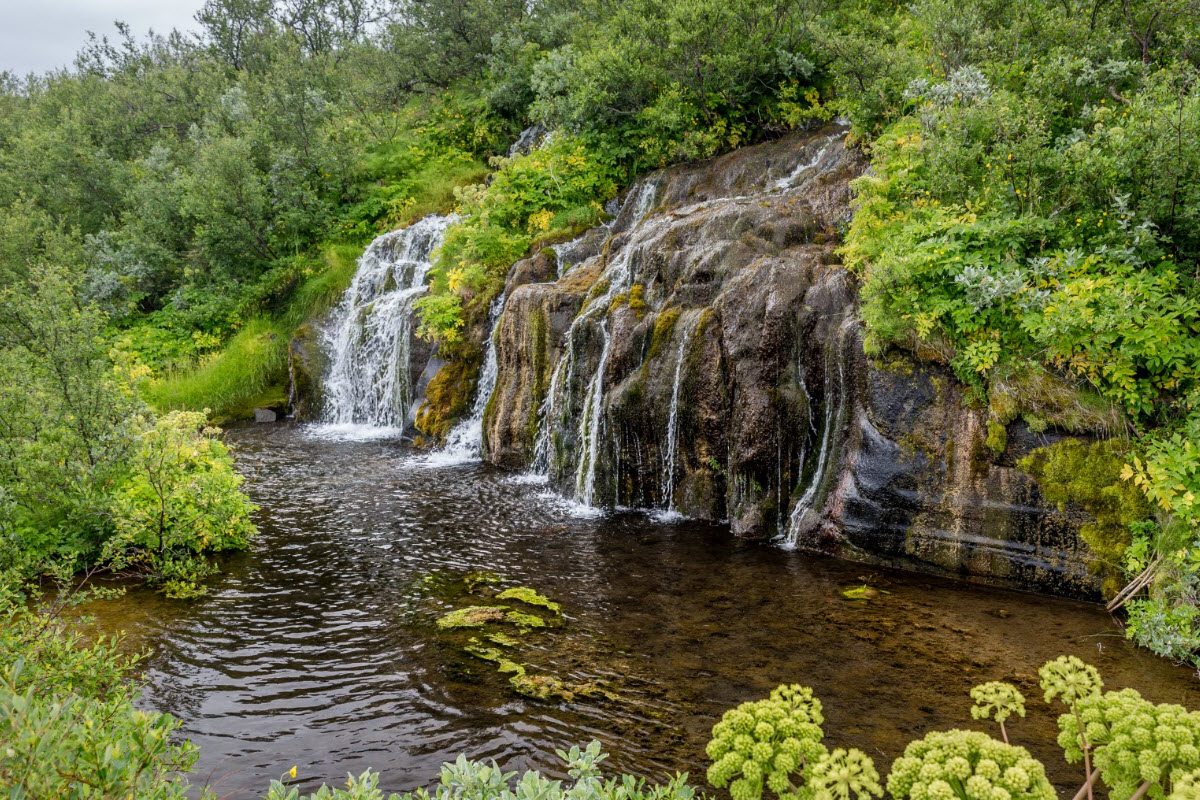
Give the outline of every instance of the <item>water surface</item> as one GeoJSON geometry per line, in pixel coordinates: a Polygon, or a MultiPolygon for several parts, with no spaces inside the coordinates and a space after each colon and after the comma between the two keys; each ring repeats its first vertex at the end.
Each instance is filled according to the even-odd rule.
{"type": "Polygon", "coordinates": [[[608,768],[655,777],[682,769],[703,782],[703,745],[721,712],[787,681],[812,685],[825,704],[827,744],[857,746],[874,756],[883,773],[909,739],[938,728],[970,727],[968,689],[985,680],[1013,680],[1029,697],[1029,717],[1009,725],[1015,742],[1029,746],[1064,789],[1076,777],[1054,744],[1055,719],[1036,692],[1037,666],[1060,653],[1075,653],[1098,666],[1110,687],[1134,686],[1150,699],[1200,706],[1195,676],[1125,643],[1116,622],[1099,607],[868,567],[734,540],[725,528],[686,521],[665,524],[635,513],[585,519],[545,494],[546,488],[478,464],[433,468],[409,450],[388,440],[344,441],[316,436],[313,428],[283,424],[235,429],[229,433],[256,503],[261,534],[251,551],[226,559],[206,598],[185,604],[140,589],[100,608],[101,624],[151,648],[144,704],[177,715],[202,753],[197,775],[224,797],[260,797],[269,781],[296,765],[304,787],[371,767],[382,773],[381,786],[395,792],[431,783],[441,763],[462,752],[512,768],[557,769],[552,749],[599,738],[612,754],[608,768]],[[432,623],[455,604],[435,587],[480,568],[504,575],[506,585],[533,586],[563,604],[565,623],[559,630],[527,636],[519,658],[540,673],[604,685],[622,699],[560,703],[522,698],[486,663],[467,656],[432,623]],[[840,592],[866,582],[880,591],[871,601],[847,601],[840,592]]]}

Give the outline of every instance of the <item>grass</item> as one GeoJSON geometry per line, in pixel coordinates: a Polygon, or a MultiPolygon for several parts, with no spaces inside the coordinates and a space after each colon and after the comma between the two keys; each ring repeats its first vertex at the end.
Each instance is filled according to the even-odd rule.
{"type": "Polygon", "coordinates": [[[279,314],[252,318],[227,342],[221,351],[205,358],[192,368],[168,373],[151,382],[144,391],[146,401],[159,410],[210,408],[218,419],[240,419],[252,416],[254,407],[279,407],[287,403],[287,361],[288,343],[297,328],[307,320],[327,310],[338,300],[353,278],[360,246],[341,244],[327,246],[323,252],[322,266],[296,289],[285,308],[279,314]]]}

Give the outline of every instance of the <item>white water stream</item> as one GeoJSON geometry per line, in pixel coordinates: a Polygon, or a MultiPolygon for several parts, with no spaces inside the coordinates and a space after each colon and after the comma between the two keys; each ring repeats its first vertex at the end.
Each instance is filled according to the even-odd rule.
{"type": "Polygon", "coordinates": [[[430,215],[403,229],[383,234],[372,241],[358,260],[358,270],[323,334],[323,344],[330,361],[325,381],[324,433],[355,438],[396,435],[407,425],[416,389],[411,373],[413,302],[424,293],[432,255],[441,242],[446,229],[456,217],[430,215]]]}

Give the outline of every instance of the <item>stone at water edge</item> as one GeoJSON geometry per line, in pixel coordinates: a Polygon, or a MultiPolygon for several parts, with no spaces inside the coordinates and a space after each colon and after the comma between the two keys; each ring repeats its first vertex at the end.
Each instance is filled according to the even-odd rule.
{"type": "Polygon", "coordinates": [[[254,408],[255,423],[273,423],[277,421],[278,415],[274,410],[266,408],[254,408]]]}

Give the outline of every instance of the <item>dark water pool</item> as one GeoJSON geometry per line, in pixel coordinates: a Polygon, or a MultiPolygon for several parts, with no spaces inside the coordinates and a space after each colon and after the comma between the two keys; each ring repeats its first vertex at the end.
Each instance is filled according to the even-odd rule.
{"type": "Polygon", "coordinates": [[[555,768],[553,749],[598,738],[612,754],[608,768],[653,776],[684,769],[701,781],[707,732],[723,711],[787,681],[812,685],[825,703],[827,743],[861,747],[885,770],[907,741],[933,729],[970,725],[968,690],[982,680],[1013,680],[1029,697],[1029,717],[1010,726],[1015,742],[1029,746],[1064,787],[1075,778],[1054,743],[1054,717],[1035,691],[1037,666],[1060,653],[1074,653],[1099,666],[1109,686],[1135,686],[1151,699],[1200,706],[1200,684],[1192,674],[1127,645],[1113,619],[1096,606],[960,584],[737,542],[723,528],[689,522],[661,523],[638,513],[584,520],[544,495],[544,488],[480,465],[433,468],[416,464],[413,452],[387,441],[329,441],[300,426],[278,425],[232,430],[250,492],[260,505],[260,536],[251,551],[228,559],[206,598],[183,604],[141,589],[98,609],[102,628],[122,629],[151,650],[144,704],[177,715],[202,753],[197,777],[225,797],[260,797],[269,781],[295,765],[306,786],[373,767],[389,791],[431,783],[441,763],[459,753],[496,759],[508,769],[555,768]],[[488,663],[462,655],[458,642],[437,634],[433,621],[457,604],[437,587],[474,569],[495,571],[510,585],[530,585],[563,604],[564,626],[524,637],[517,658],[538,673],[605,686],[621,699],[542,702],[521,697],[488,663]],[[848,601],[840,593],[865,581],[880,592],[870,601],[848,601]]]}

